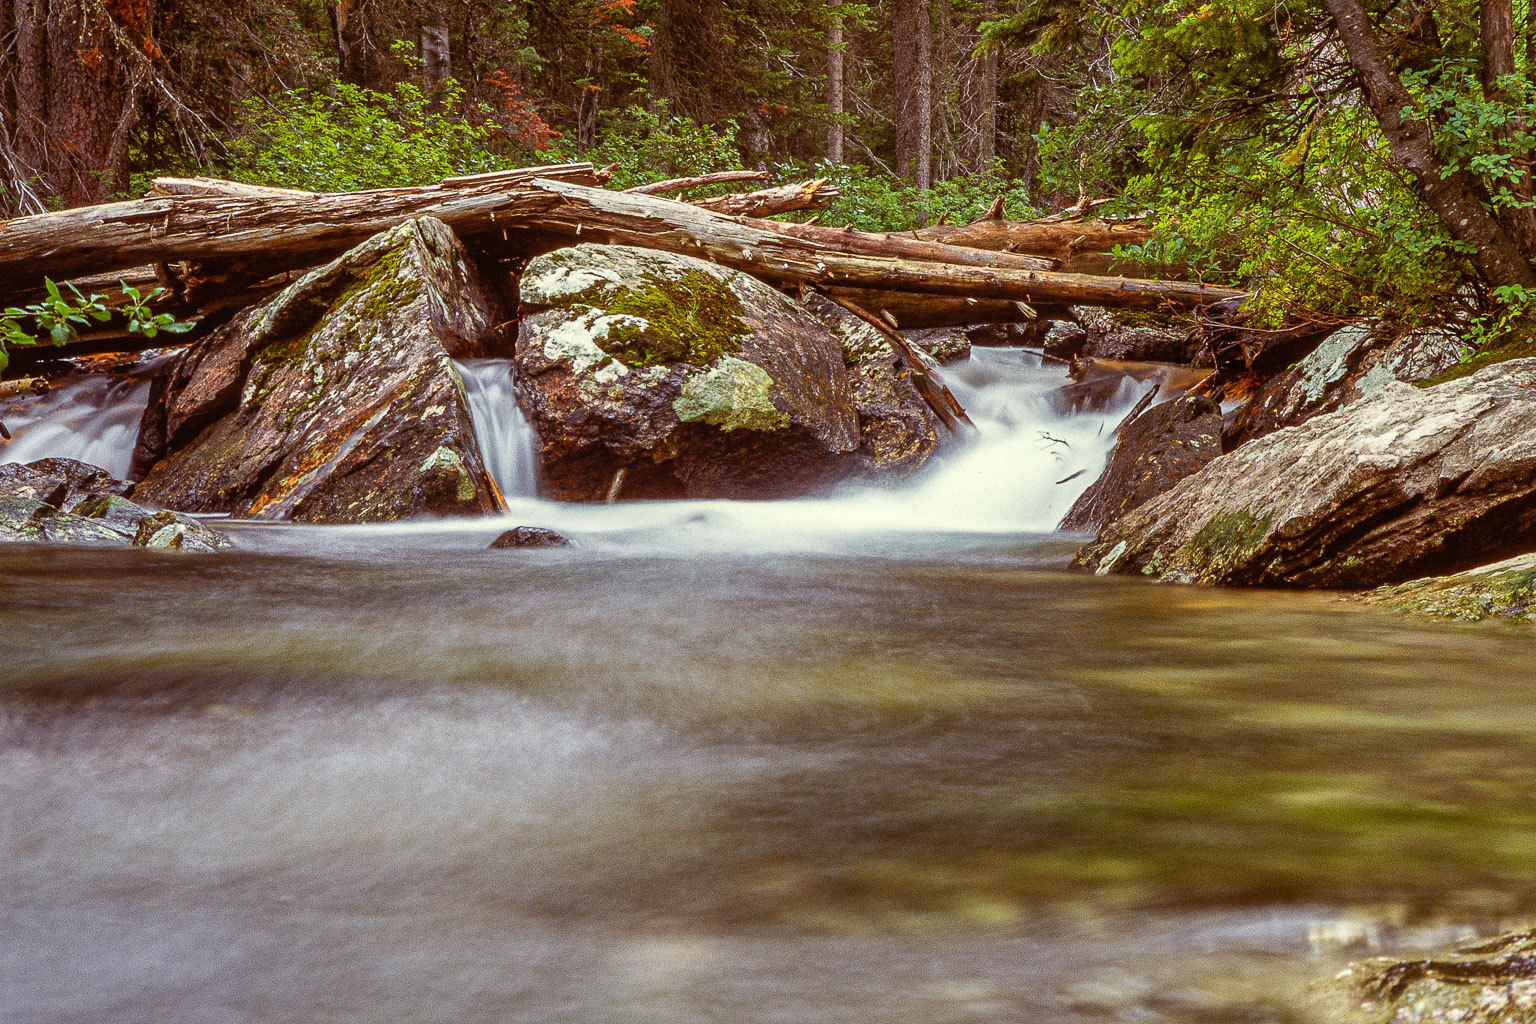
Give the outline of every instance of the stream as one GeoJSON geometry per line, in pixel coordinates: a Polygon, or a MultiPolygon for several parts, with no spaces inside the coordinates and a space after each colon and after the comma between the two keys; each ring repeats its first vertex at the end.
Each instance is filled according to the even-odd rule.
{"type": "MultiPolygon", "coordinates": [[[[978,349],[970,365],[945,372],[982,433],[913,483],[791,502],[666,502],[570,507],[536,499],[525,426],[505,406],[505,366],[465,366],[478,433],[511,508],[506,518],[350,527],[226,523],[240,549],[196,558],[138,550],[0,549],[0,1022],[561,1022],[859,1024],[1309,1024],[1305,989],[1352,959],[1438,946],[1536,913],[1536,709],[1527,629],[1413,622],[1322,594],[1194,589],[1064,572],[1080,537],[1051,531],[1100,466],[1134,388],[1100,412],[1066,414],[1048,396],[1064,376],[1019,351],[978,349]],[[489,540],[511,525],[551,526],[576,540],[569,550],[486,551],[489,540]]],[[[106,400],[38,457],[89,450],[144,397],[106,400]]]]}

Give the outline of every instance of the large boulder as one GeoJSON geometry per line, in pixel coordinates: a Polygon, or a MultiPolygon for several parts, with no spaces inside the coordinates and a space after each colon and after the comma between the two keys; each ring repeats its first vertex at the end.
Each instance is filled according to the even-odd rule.
{"type": "Polygon", "coordinates": [[[1295,364],[1267,381],[1235,418],[1227,432],[1229,448],[1285,427],[1300,424],[1315,416],[1337,410],[1374,392],[1392,381],[1415,382],[1437,377],[1458,364],[1466,346],[1458,335],[1439,329],[1424,329],[1396,337],[1381,334],[1380,325],[1361,323],[1344,327],[1332,333],[1295,364]]]}
{"type": "Polygon", "coordinates": [[[1221,454],[1222,415],[1219,405],[1208,397],[1188,395],[1152,407],[1119,428],[1115,446],[1100,477],[1082,494],[1061,523],[1062,530],[1087,530],[1100,528],[1168,490],[1221,454]]]}
{"type": "Polygon", "coordinates": [[[231,547],[227,537],[182,514],[144,507],[122,496],[131,486],[98,468],[69,459],[53,458],[26,464],[0,464],[0,542],[49,543],[100,546],[137,546],[193,551],[213,551],[231,547]]]}
{"type": "Polygon", "coordinates": [[[1469,377],[1425,389],[1394,381],[1347,408],[1249,442],[1109,526],[1077,555],[1076,564],[1102,573],[1135,573],[1181,582],[1362,588],[1461,569],[1530,549],[1536,539],[1536,359],[1520,359],[1493,365],[1469,377]]]}
{"type": "Polygon", "coordinates": [[[791,299],[751,276],[690,257],[624,246],[582,244],[537,257],[525,267],[519,286],[523,312],[515,354],[518,399],[539,437],[545,493],[566,501],[667,497],[776,498],[805,494],[846,478],[861,469],[859,420],[853,405],[843,347],[828,328],[791,299]]]}
{"type": "Polygon", "coordinates": [[[452,231],[436,219],[422,218],[381,233],[232,320],[164,368],[155,381],[135,456],[135,470],[145,474],[135,496],[186,511],[225,512],[242,517],[345,523],[395,520],[425,514],[474,514],[500,511],[501,505],[482,463],[463,387],[451,357],[481,350],[494,328],[472,264],[452,231]]]}

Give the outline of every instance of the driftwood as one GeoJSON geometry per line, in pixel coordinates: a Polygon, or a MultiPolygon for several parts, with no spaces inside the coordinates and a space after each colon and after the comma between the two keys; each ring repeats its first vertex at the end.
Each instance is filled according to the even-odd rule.
{"type": "Polygon", "coordinates": [[[847,300],[828,296],[831,301],[868,324],[887,339],[909,369],[914,386],[920,396],[952,433],[963,433],[962,424],[972,432],[976,427],[940,376],[909,343],[902,335],[881,320],[847,300]]]}
{"type": "Polygon", "coordinates": [[[770,172],[763,170],[727,170],[696,176],[667,179],[638,186],[623,190],[630,193],[656,195],[710,185],[748,181],[766,181],[770,176],[770,172]]]}
{"type": "Polygon", "coordinates": [[[643,195],[614,192],[580,183],[595,177],[589,164],[555,167],[566,180],[547,176],[545,168],[475,177],[469,183],[339,194],[169,195],[18,218],[0,225],[0,293],[31,283],[43,275],[64,279],[80,273],[180,260],[257,259],[268,272],[310,265],[337,254],[377,232],[417,216],[434,215],[473,241],[526,229],[581,240],[593,238],[696,255],[777,282],[858,287],[1027,302],[1061,302],[1124,307],[1198,306],[1241,295],[1233,290],[1193,283],[1134,280],[1016,269],[1027,257],[820,227],[723,216],[687,204],[643,195]]]}

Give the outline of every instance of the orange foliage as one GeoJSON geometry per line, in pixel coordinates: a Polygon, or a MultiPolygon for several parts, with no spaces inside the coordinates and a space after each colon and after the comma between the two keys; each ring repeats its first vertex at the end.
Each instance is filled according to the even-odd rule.
{"type": "Polygon", "coordinates": [[[103,0],[103,6],[111,17],[125,32],[142,53],[151,59],[159,59],[161,53],[154,41],[151,32],[151,6],[149,0],[103,0]]]}
{"type": "Polygon", "coordinates": [[[498,128],[503,137],[514,144],[533,152],[537,152],[547,147],[552,140],[559,137],[560,133],[547,124],[521,92],[520,88],[505,71],[498,70],[485,75],[482,81],[500,92],[491,120],[498,128]]]}

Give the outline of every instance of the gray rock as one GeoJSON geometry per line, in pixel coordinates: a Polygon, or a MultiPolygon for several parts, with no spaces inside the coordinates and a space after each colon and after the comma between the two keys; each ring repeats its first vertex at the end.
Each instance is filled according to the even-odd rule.
{"type": "Polygon", "coordinates": [[[1498,619],[1526,623],[1536,619],[1536,554],[1523,554],[1509,559],[1446,576],[1429,577],[1394,586],[1382,587],[1361,596],[1362,601],[1391,610],[1439,618],[1467,621],[1498,619]]]}
{"type": "Polygon", "coordinates": [[[1300,361],[1268,381],[1238,415],[1228,431],[1229,448],[1284,427],[1296,425],[1323,413],[1335,411],[1376,391],[1392,381],[1414,382],[1436,377],[1457,364],[1466,345],[1457,334],[1438,329],[1419,330],[1394,339],[1381,336],[1374,324],[1364,323],[1346,326],[1328,336],[1300,361]]]}
{"type": "Polygon", "coordinates": [[[940,366],[951,363],[963,362],[969,359],[972,342],[971,334],[967,329],[939,327],[906,331],[903,336],[913,346],[926,354],[940,366]]]}
{"type": "Polygon", "coordinates": [[[803,495],[861,471],[859,420],[853,406],[842,342],[799,304],[751,276],[689,257],[632,247],[583,244],[534,258],[523,271],[519,290],[524,311],[516,351],[518,399],[539,436],[546,492],[564,501],[600,500],[607,495],[620,468],[625,470],[620,496],[768,498],[803,495]]]}
{"type": "Polygon", "coordinates": [[[504,532],[494,539],[489,546],[490,549],[528,548],[568,547],[573,545],[569,539],[552,530],[536,527],[520,526],[504,532]]]}
{"type": "Polygon", "coordinates": [[[1184,396],[1149,408],[1130,423],[1122,425],[1102,475],[1077,499],[1060,526],[1064,530],[1094,530],[1120,517],[1167,490],[1220,455],[1222,420],[1220,407],[1211,399],[1199,396],[1184,396]]]}
{"type": "Polygon", "coordinates": [[[1339,412],[1325,414],[1243,445],[1112,524],[1078,553],[1075,564],[1100,572],[1136,573],[1181,582],[1362,588],[1463,569],[1536,547],[1536,358],[1495,364],[1470,377],[1424,389],[1393,381],[1339,412]]]}
{"type": "Polygon", "coordinates": [[[242,517],[340,523],[389,521],[425,514],[492,513],[500,508],[478,449],[461,379],[450,357],[477,349],[493,326],[466,251],[448,227],[435,219],[423,218],[380,233],[204,338],[160,372],[143,423],[135,466],[149,468],[134,497],[191,512],[226,512],[242,517]]]}
{"type": "Polygon", "coordinates": [[[1081,326],[1069,321],[1057,321],[1052,323],[1043,338],[1043,349],[1046,355],[1059,359],[1071,359],[1082,354],[1088,339],[1088,331],[1081,326]]]}
{"type": "Polygon", "coordinates": [[[1104,359],[1180,363],[1195,363],[1200,355],[1201,341],[1186,327],[1149,324],[1124,324],[1114,312],[1096,307],[1077,306],[1072,309],[1087,332],[1079,354],[1104,359]]]}
{"type": "Polygon", "coordinates": [[[211,552],[231,547],[228,538],[204,526],[192,518],[173,511],[160,511],[141,520],[133,539],[134,546],[153,549],[168,549],[184,551],[211,552]]]}
{"type": "Polygon", "coordinates": [[[188,538],[173,545],[184,550],[213,551],[232,546],[225,536],[177,513],[151,510],[121,496],[120,491],[130,486],[91,466],[65,459],[48,459],[21,466],[10,464],[0,467],[0,542],[52,543],[101,546],[140,543],[150,523],[159,526],[176,524],[178,535],[188,538]],[[58,504],[43,499],[51,497],[70,508],[63,512],[58,504]]]}
{"type": "Polygon", "coordinates": [[[1317,1019],[1344,1024],[1527,1024],[1536,1019],[1536,931],[1518,931],[1419,959],[1399,960],[1384,957],[1353,964],[1316,988],[1311,999],[1317,1019]]]}
{"type": "Polygon", "coordinates": [[[924,466],[939,448],[939,427],[933,414],[912,384],[912,374],[884,337],[865,322],[815,292],[806,298],[804,306],[825,323],[842,342],[852,399],[860,427],[860,455],[864,463],[864,475],[879,479],[897,480],[912,475],[924,466]]]}

